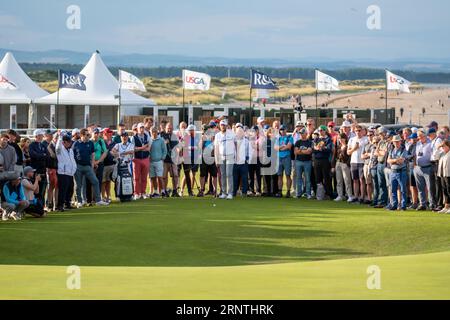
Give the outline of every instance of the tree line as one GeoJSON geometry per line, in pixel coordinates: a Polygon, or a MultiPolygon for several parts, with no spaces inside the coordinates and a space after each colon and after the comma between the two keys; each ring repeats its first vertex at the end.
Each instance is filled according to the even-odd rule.
{"type": "MultiPolygon", "coordinates": [[[[162,67],[128,67],[124,68],[114,67],[109,68],[113,75],[117,76],[119,68],[129,72],[139,77],[167,78],[176,77],[180,77],[183,69],[189,69],[205,73],[217,78],[225,78],[229,76],[235,78],[249,79],[250,75],[250,68],[242,66],[229,67],[217,66],[197,66],[175,67],[162,67]]],[[[25,63],[20,63],[21,66],[29,75],[34,81],[42,82],[56,80],[58,69],[75,72],[79,72],[83,67],[83,65],[65,64],[25,63]]],[[[340,80],[361,80],[384,79],[385,75],[385,70],[381,69],[367,68],[350,68],[339,70],[320,70],[340,80]]],[[[274,78],[314,80],[315,76],[315,69],[311,68],[295,68],[297,67],[285,68],[262,67],[256,69],[269,75],[274,78]]],[[[422,72],[399,70],[391,70],[395,73],[413,82],[430,83],[450,83],[450,73],[438,72],[422,72]]]]}

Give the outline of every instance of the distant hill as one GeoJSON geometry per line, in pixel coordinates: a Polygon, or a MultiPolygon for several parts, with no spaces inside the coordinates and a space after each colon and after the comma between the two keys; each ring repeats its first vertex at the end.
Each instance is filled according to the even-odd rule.
{"type": "MultiPolygon", "coordinates": [[[[317,68],[331,70],[336,70],[360,68],[383,69],[387,68],[390,69],[423,72],[450,72],[450,60],[446,61],[411,59],[399,59],[390,61],[376,60],[337,60],[320,57],[306,57],[295,59],[285,59],[279,58],[257,59],[232,58],[216,57],[195,57],[180,55],[152,54],[126,54],[107,52],[101,52],[104,62],[109,66],[149,68],[162,67],[201,66],[219,66],[230,67],[243,66],[248,67],[252,66],[257,67],[284,68],[303,68],[312,69],[317,68]]],[[[92,53],[87,52],[80,52],[65,50],[29,51],[12,50],[3,48],[0,48],[0,55],[3,56],[6,52],[11,51],[19,62],[26,63],[40,63],[85,65],[92,53]]]]}

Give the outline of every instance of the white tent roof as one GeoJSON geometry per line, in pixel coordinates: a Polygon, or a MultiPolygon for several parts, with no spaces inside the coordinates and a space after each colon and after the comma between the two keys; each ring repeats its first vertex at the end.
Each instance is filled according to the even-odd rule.
{"type": "Polygon", "coordinates": [[[0,88],[0,104],[29,104],[33,100],[48,95],[48,92],[42,89],[28,77],[19,65],[12,54],[13,53],[7,52],[0,64],[0,75],[4,77],[9,81],[13,83],[17,86],[16,89],[8,88],[0,88]]]}
{"type": "MultiPolygon", "coordinates": [[[[86,91],[68,88],[62,88],[59,92],[59,104],[64,105],[98,105],[96,106],[106,105],[110,106],[119,104],[119,100],[117,97],[119,93],[117,79],[113,76],[105,65],[98,53],[94,53],[87,64],[80,72],[86,77],[85,81],[86,91]]],[[[128,90],[121,89],[121,105],[133,105],[137,106],[146,105],[155,105],[154,101],[140,96],[128,90]]],[[[57,91],[35,101],[38,104],[57,104],[57,91]]]]}

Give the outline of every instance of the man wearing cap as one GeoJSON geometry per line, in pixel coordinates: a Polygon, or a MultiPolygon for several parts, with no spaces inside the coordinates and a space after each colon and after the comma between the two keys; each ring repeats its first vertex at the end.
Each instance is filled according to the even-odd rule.
{"type": "Polygon", "coordinates": [[[313,141],[314,168],[315,177],[317,185],[322,184],[325,190],[327,198],[331,199],[332,195],[331,167],[331,159],[333,148],[332,141],[328,135],[326,126],[323,125],[318,128],[319,135],[313,141]]]}
{"type": "Polygon", "coordinates": [[[416,152],[417,141],[418,137],[417,133],[412,133],[407,139],[407,143],[405,143],[405,147],[407,151],[408,155],[407,159],[408,161],[408,178],[411,197],[411,205],[407,208],[416,210],[418,206],[418,193],[416,181],[414,175],[414,167],[416,152]]]}
{"type": "Polygon", "coordinates": [[[245,197],[247,196],[248,188],[248,166],[250,159],[252,155],[252,152],[248,138],[246,135],[242,124],[236,124],[236,162],[233,169],[233,178],[234,176],[233,185],[233,195],[236,196],[240,184],[241,186],[242,196],[245,197]]]}
{"type": "Polygon", "coordinates": [[[77,128],[76,128],[72,130],[71,134],[72,138],[72,141],[78,141],[80,138],[80,130],[77,128]]]}
{"type": "Polygon", "coordinates": [[[431,175],[431,190],[435,207],[432,209],[435,211],[440,211],[444,208],[443,199],[443,194],[441,186],[440,179],[437,178],[437,174],[439,161],[443,153],[441,146],[443,142],[444,132],[439,132],[433,127],[428,128],[428,135],[431,142],[432,154],[430,160],[432,168],[431,175]]]}
{"type": "Polygon", "coordinates": [[[215,162],[214,151],[214,142],[215,132],[211,125],[204,125],[202,128],[201,146],[202,154],[202,161],[200,165],[200,179],[201,189],[198,195],[200,197],[205,196],[205,188],[208,177],[212,180],[210,185],[208,194],[217,195],[217,166],[215,162]]]}
{"type": "Polygon", "coordinates": [[[160,197],[164,189],[164,180],[163,182],[164,168],[163,161],[166,157],[167,153],[167,148],[165,143],[162,138],[158,134],[158,129],[153,126],[151,130],[150,155],[150,175],[152,182],[153,187],[155,188],[154,193],[152,197],[156,198],[160,197]],[[159,190],[159,193],[156,191],[159,190]]]}
{"type": "Polygon", "coordinates": [[[220,132],[217,133],[214,142],[214,153],[216,160],[216,164],[219,164],[222,179],[221,180],[221,185],[222,193],[219,198],[222,199],[226,199],[230,200],[233,199],[233,170],[235,162],[236,154],[236,138],[234,133],[230,130],[228,130],[228,121],[222,120],[220,123],[220,132]]]}
{"type": "Polygon", "coordinates": [[[15,220],[21,220],[23,216],[24,211],[29,207],[29,203],[26,199],[23,187],[21,183],[20,177],[16,172],[12,178],[3,186],[1,196],[2,207],[4,211],[2,215],[2,220],[5,221],[12,217],[15,220]]]}
{"type": "Polygon", "coordinates": [[[338,133],[335,130],[336,125],[333,121],[329,121],[327,125],[328,134],[331,139],[334,145],[336,142],[338,137],[338,133]]]}
{"type": "Polygon", "coordinates": [[[199,164],[201,161],[201,140],[196,134],[196,126],[192,125],[187,126],[187,130],[184,132],[182,140],[182,152],[183,158],[182,163],[182,167],[184,174],[184,182],[181,188],[180,194],[183,194],[184,185],[186,185],[188,190],[188,194],[190,197],[194,196],[193,192],[193,188],[196,184],[198,186],[196,179],[196,174],[199,169],[199,164]]]}
{"type": "Polygon", "coordinates": [[[365,128],[359,125],[355,125],[355,130],[356,136],[350,139],[347,152],[351,157],[351,173],[353,181],[353,187],[355,199],[355,202],[358,198],[360,203],[364,202],[365,183],[364,172],[363,170],[364,166],[364,160],[362,157],[363,151],[365,147],[369,142],[368,137],[367,139],[365,128]]]}
{"type": "MultiPolygon", "coordinates": [[[[104,167],[104,160],[108,153],[106,146],[102,137],[100,133],[100,128],[94,127],[96,128],[92,128],[92,137],[91,141],[93,142],[94,146],[94,171],[98,181],[100,188],[102,184],[103,173],[104,167]]],[[[93,187],[88,179],[86,182],[86,197],[88,203],[92,203],[94,199],[93,198],[93,187]]]]}
{"type": "MultiPolygon", "coordinates": [[[[89,181],[93,187],[94,191],[94,198],[97,205],[108,205],[108,203],[101,200],[100,187],[99,182],[95,174],[94,168],[95,166],[95,152],[94,143],[90,140],[88,130],[83,128],[80,132],[81,139],[73,144],[74,157],[77,164],[77,169],[75,174],[76,186],[76,192],[78,204],[78,207],[81,207],[85,201],[82,196],[83,181],[85,179],[89,181]]],[[[83,188],[87,188],[85,184],[83,188]]]]}
{"type": "Polygon", "coordinates": [[[312,160],[313,146],[312,142],[308,137],[308,133],[306,128],[299,129],[300,139],[295,142],[294,147],[296,174],[295,180],[296,188],[296,198],[300,198],[303,194],[304,190],[306,194],[308,199],[312,199],[311,188],[311,182],[312,160]]]}
{"type": "Polygon", "coordinates": [[[150,164],[150,138],[145,131],[145,127],[144,123],[139,123],[137,126],[137,131],[132,139],[132,143],[134,143],[134,149],[135,153],[133,161],[134,190],[134,196],[135,200],[142,198],[146,199],[147,197],[146,193],[147,187],[147,178],[149,174],[150,164]]]}
{"type": "Polygon", "coordinates": [[[35,176],[35,170],[28,166],[24,168],[23,173],[22,184],[25,196],[25,198],[29,203],[29,207],[24,212],[36,217],[42,217],[45,213],[43,203],[34,196],[39,193],[39,182],[41,178],[40,175],[35,176]]]}
{"type": "Polygon", "coordinates": [[[113,136],[113,131],[109,128],[104,128],[102,131],[103,140],[104,140],[106,147],[108,151],[106,156],[104,160],[104,165],[101,190],[102,198],[107,202],[111,203],[111,186],[112,176],[114,169],[116,165],[114,158],[111,152],[115,145],[115,144],[112,138],[113,136]]]}
{"type": "Polygon", "coordinates": [[[387,162],[388,152],[389,143],[387,137],[387,129],[383,127],[376,129],[380,140],[379,141],[376,148],[375,153],[377,157],[377,177],[379,189],[379,195],[378,199],[373,199],[377,201],[376,208],[385,208],[388,204],[388,187],[385,174],[386,162],[387,162]]]}
{"type": "Polygon", "coordinates": [[[398,135],[393,138],[394,148],[390,152],[387,160],[390,165],[391,169],[391,174],[392,198],[392,202],[389,208],[392,211],[400,209],[400,210],[405,211],[407,207],[407,152],[405,148],[402,144],[402,138],[398,135]],[[398,190],[399,188],[402,196],[401,203],[399,209],[398,190]]]}
{"type": "Polygon", "coordinates": [[[260,131],[262,132],[263,128],[264,130],[265,122],[265,118],[261,116],[257,118],[257,125],[260,131]]]}
{"type": "Polygon", "coordinates": [[[250,141],[250,147],[252,151],[251,156],[249,167],[249,189],[250,195],[261,196],[262,190],[261,162],[262,155],[264,147],[264,136],[260,130],[260,127],[256,125],[251,129],[249,134],[250,136],[249,143],[250,141]]]}
{"type": "Polygon", "coordinates": [[[167,148],[167,154],[164,160],[164,184],[165,192],[168,196],[168,187],[169,179],[168,181],[169,173],[172,180],[172,197],[179,197],[178,190],[179,177],[178,164],[178,154],[175,150],[174,154],[172,150],[176,149],[179,142],[177,137],[173,131],[173,125],[169,121],[166,125],[165,133],[161,134],[161,137],[164,141],[167,148]]]}
{"type": "Polygon", "coordinates": [[[57,141],[55,150],[58,161],[58,169],[57,173],[58,181],[58,193],[57,210],[62,212],[66,209],[72,209],[71,202],[72,195],[73,191],[74,180],[74,176],[77,170],[77,165],[74,157],[74,153],[72,149],[72,144],[71,137],[66,134],[59,133],[58,139],[57,141]]]}
{"type": "Polygon", "coordinates": [[[417,210],[419,211],[423,211],[427,210],[427,194],[428,196],[428,202],[431,208],[434,208],[434,204],[433,197],[431,192],[431,188],[432,163],[431,165],[432,147],[431,142],[424,130],[420,129],[418,132],[418,141],[416,147],[416,160],[414,170],[414,174],[416,181],[419,194],[419,200],[420,204],[417,210]]]}
{"type": "Polygon", "coordinates": [[[38,198],[42,201],[45,201],[45,195],[47,184],[47,176],[46,174],[47,160],[49,156],[48,151],[46,147],[43,143],[44,133],[46,133],[42,130],[38,129],[34,131],[35,140],[29,145],[30,163],[31,167],[36,170],[36,174],[41,175],[41,180],[39,186],[39,194],[38,198]]]}
{"type": "Polygon", "coordinates": [[[291,152],[293,145],[292,137],[287,135],[287,129],[285,125],[281,125],[279,129],[279,135],[277,138],[274,148],[275,151],[278,151],[279,164],[278,171],[278,185],[279,191],[276,197],[282,197],[283,181],[283,175],[286,175],[286,183],[287,187],[286,196],[288,199],[290,196],[290,192],[292,183],[291,176],[292,171],[291,152]]]}
{"type": "Polygon", "coordinates": [[[49,185],[48,188],[47,199],[46,206],[49,211],[53,211],[55,209],[55,205],[57,201],[57,187],[58,189],[57,181],[58,183],[57,176],[57,172],[58,166],[56,152],[55,150],[58,137],[58,134],[52,132],[51,138],[47,136],[43,143],[45,145],[47,145],[48,156],[47,159],[47,173],[49,185]]]}

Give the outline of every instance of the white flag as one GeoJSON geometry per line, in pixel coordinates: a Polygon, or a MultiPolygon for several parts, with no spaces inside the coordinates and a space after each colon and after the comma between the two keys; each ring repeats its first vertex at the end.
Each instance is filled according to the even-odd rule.
{"type": "Polygon", "coordinates": [[[132,74],[122,70],[119,70],[119,75],[120,87],[121,89],[134,90],[139,91],[146,92],[146,89],[142,81],[138,78],[132,74]]]}
{"type": "Polygon", "coordinates": [[[0,88],[5,89],[17,90],[18,88],[18,86],[14,83],[6,78],[6,77],[1,74],[0,75],[0,88]]]}
{"type": "Polygon", "coordinates": [[[339,91],[340,89],[338,80],[324,73],[317,70],[316,71],[316,90],[321,91],[339,91]]]}
{"type": "Polygon", "coordinates": [[[257,89],[257,98],[260,99],[269,99],[270,97],[269,91],[266,89],[257,89]]]}
{"type": "Polygon", "coordinates": [[[391,72],[386,70],[387,85],[387,89],[390,90],[398,90],[402,92],[409,93],[410,93],[409,85],[410,87],[411,83],[409,81],[399,76],[394,74],[391,72]]]}
{"type": "Polygon", "coordinates": [[[211,78],[210,75],[203,73],[196,72],[188,70],[183,70],[183,88],[189,90],[201,90],[206,91],[210,89],[211,78]]]}

